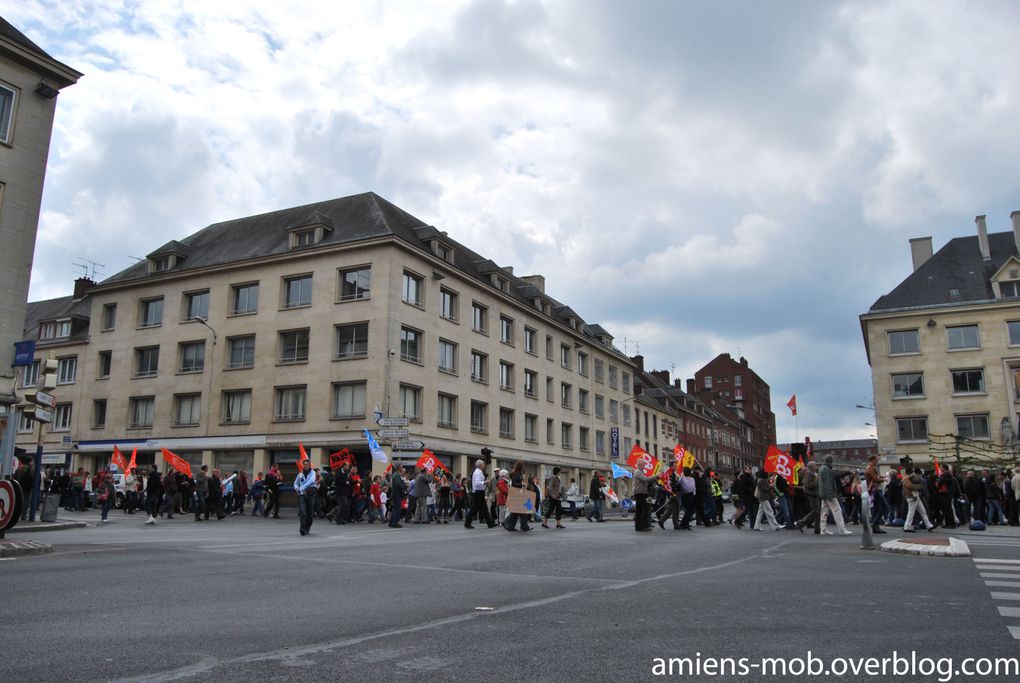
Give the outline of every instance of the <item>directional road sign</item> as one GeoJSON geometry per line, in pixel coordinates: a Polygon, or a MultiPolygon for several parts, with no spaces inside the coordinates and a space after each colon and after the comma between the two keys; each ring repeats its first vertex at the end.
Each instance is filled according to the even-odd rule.
{"type": "Polygon", "coordinates": [[[383,417],[377,423],[382,427],[407,427],[409,423],[409,418],[405,417],[383,417]]]}
{"type": "Polygon", "coordinates": [[[392,443],[392,449],[399,451],[419,451],[425,448],[425,444],[421,441],[396,441],[392,443]]]}
{"type": "Polygon", "coordinates": [[[382,439],[406,439],[409,435],[409,429],[403,429],[395,428],[393,429],[382,429],[377,431],[377,436],[382,439]]]}

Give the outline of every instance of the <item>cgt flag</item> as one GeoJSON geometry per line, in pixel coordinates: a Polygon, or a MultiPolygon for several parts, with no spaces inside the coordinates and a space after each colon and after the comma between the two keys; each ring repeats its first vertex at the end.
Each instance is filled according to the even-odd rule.
{"type": "Polygon", "coordinates": [[[682,471],[683,468],[693,468],[696,461],[693,453],[687,451],[682,445],[678,444],[673,449],[676,466],[682,471]]]}
{"type": "Polygon", "coordinates": [[[425,449],[422,456],[417,460],[415,467],[417,469],[424,469],[432,475],[437,467],[444,472],[453,476],[450,471],[429,449],[425,449]]]}
{"type": "Polygon", "coordinates": [[[330,466],[330,470],[334,472],[340,469],[345,462],[354,464],[354,459],[348,448],[344,448],[337,452],[330,454],[329,458],[330,466]]]}
{"type": "Polygon", "coordinates": [[[787,403],[787,407],[791,410],[792,416],[797,416],[797,406],[796,395],[794,394],[787,403]]]}
{"type": "Polygon", "coordinates": [[[363,427],[363,433],[367,440],[371,455],[374,460],[385,463],[389,461],[389,457],[383,449],[379,445],[366,428],[363,427]]]}
{"type": "Polygon", "coordinates": [[[127,458],[121,453],[118,447],[114,445],[111,459],[111,463],[115,464],[122,474],[127,474],[127,458]]]}
{"type": "Polygon", "coordinates": [[[136,460],[137,452],[137,447],[135,447],[132,452],[132,454],[125,473],[132,471],[137,468],[137,458],[136,460]]]}
{"type": "Polygon", "coordinates": [[[162,448],[162,454],[165,461],[169,466],[189,477],[193,477],[192,471],[189,463],[182,458],[166,448],[162,448]]]}
{"type": "Polygon", "coordinates": [[[302,442],[299,441],[299,451],[300,455],[298,460],[296,462],[299,473],[302,469],[302,462],[310,460],[304,447],[302,442]]]}
{"type": "Polygon", "coordinates": [[[662,467],[662,463],[635,443],[627,460],[628,465],[640,471],[646,476],[653,477],[657,476],[662,467]]]}

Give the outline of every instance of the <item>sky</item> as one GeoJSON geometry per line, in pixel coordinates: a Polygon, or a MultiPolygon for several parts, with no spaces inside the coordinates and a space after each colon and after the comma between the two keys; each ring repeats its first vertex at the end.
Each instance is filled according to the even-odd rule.
{"type": "Polygon", "coordinates": [[[990,232],[1009,230],[1009,211],[1020,208],[1020,4],[1012,2],[608,1],[349,2],[21,0],[2,14],[52,55],[85,75],[59,95],[29,299],[68,295],[85,259],[101,264],[97,278],[113,275],[171,239],[180,239],[214,222],[372,190],[517,274],[543,273],[549,294],[612,333],[621,349],[683,380],[721,352],[744,356],[770,387],[779,440],[869,438],[871,384],[858,316],[911,272],[908,238],[932,235],[936,250],[953,237],[974,234],[974,215],[987,213],[990,232]],[[796,423],[784,405],[793,393],[799,398],[796,423]]]}

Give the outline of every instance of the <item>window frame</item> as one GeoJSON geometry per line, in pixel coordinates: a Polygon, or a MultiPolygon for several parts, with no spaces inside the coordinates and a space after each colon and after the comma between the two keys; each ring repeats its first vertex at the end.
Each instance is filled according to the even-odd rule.
{"type": "Polygon", "coordinates": [[[513,318],[500,314],[500,342],[510,346],[514,346],[514,326],[515,322],[513,318]]]}
{"type": "Polygon", "coordinates": [[[178,346],[178,373],[187,374],[195,374],[204,372],[205,358],[205,340],[195,340],[180,342],[178,346]],[[201,348],[201,367],[196,367],[186,368],[185,363],[187,359],[187,352],[190,347],[194,347],[201,348]]]}
{"type": "Polygon", "coordinates": [[[445,429],[457,429],[458,396],[444,392],[438,392],[437,399],[437,427],[445,429]],[[444,415],[449,418],[444,420],[444,415]],[[444,403],[446,407],[444,410],[444,403]]]}
{"type": "Polygon", "coordinates": [[[499,438],[514,439],[515,427],[515,409],[504,406],[500,406],[499,411],[499,438]]]}
{"type": "Polygon", "coordinates": [[[176,427],[191,427],[200,426],[201,422],[201,393],[188,392],[174,395],[174,402],[173,425],[176,427]],[[181,410],[186,400],[190,404],[190,408],[189,412],[192,416],[192,421],[186,422],[181,420],[181,410]],[[195,402],[197,398],[197,409],[195,402]]]}
{"type": "Polygon", "coordinates": [[[105,332],[114,330],[116,326],[117,310],[117,303],[115,302],[104,304],[102,310],[100,319],[101,331],[105,332]]]}
{"type": "Polygon", "coordinates": [[[422,400],[423,392],[422,387],[401,382],[398,387],[398,397],[400,416],[408,418],[410,422],[422,423],[422,400]],[[407,414],[407,396],[413,397],[414,401],[414,415],[407,414]]]}
{"type": "Polygon", "coordinates": [[[302,384],[298,385],[274,386],[273,422],[299,422],[307,420],[307,385],[302,384]],[[296,397],[300,397],[300,411],[292,414],[283,412],[285,400],[290,403],[296,397]]]}
{"type": "Polygon", "coordinates": [[[297,328],[295,329],[278,331],[277,342],[278,347],[277,358],[277,365],[291,365],[308,364],[310,357],[310,328],[297,328]],[[287,339],[289,335],[304,335],[304,358],[300,357],[299,353],[301,349],[300,336],[295,336],[294,351],[294,356],[290,358],[284,356],[288,350],[287,339]]]}
{"type": "Polygon", "coordinates": [[[227,337],[227,346],[226,350],[227,356],[225,367],[228,370],[250,369],[254,367],[255,363],[256,343],[256,334],[247,334],[227,337]],[[244,347],[242,350],[242,362],[238,363],[234,363],[234,358],[235,344],[243,343],[244,347]],[[251,362],[244,362],[250,352],[251,362]],[[247,343],[250,339],[251,343],[250,350],[247,343]]]}
{"type": "Polygon", "coordinates": [[[331,419],[342,420],[361,419],[365,417],[367,409],[367,380],[362,380],[353,381],[335,382],[331,383],[331,419]],[[341,391],[350,388],[350,400],[346,402],[350,404],[350,412],[341,412],[341,391]],[[359,392],[361,401],[361,412],[357,413],[359,392]]]}
{"type": "Polygon", "coordinates": [[[129,397],[129,404],[128,429],[151,429],[154,423],[155,409],[155,396],[141,396],[129,397]],[[148,417],[148,422],[138,421],[139,413],[139,408],[147,405],[148,409],[143,417],[148,417]]]}
{"type": "Polygon", "coordinates": [[[68,385],[76,383],[78,358],[77,355],[58,358],[57,381],[57,385],[68,385]]]}
{"type": "Polygon", "coordinates": [[[470,422],[470,432],[480,434],[488,434],[488,403],[482,401],[472,400],[470,404],[470,412],[469,416],[470,422]],[[481,419],[476,420],[476,416],[481,419]]]}
{"type": "Polygon", "coordinates": [[[8,84],[0,82],[0,143],[10,145],[13,139],[19,95],[19,90],[8,84]],[[9,107],[2,106],[5,101],[9,102],[9,107]]]}
{"type": "Polygon", "coordinates": [[[488,307],[476,301],[472,301],[472,331],[483,335],[488,336],[488,307]]]}
{"type": "Polygon", "coordinates": [[[894,418],[894,423],[896,430],[896,443],[928,443],[928,435],[929,433],[927,421],[927,416],[903,416],[894,418]],[[916,431],[912,426],[911,430],[910,438],[901,438],[902,434],[901,423],[919,423],[923,424],[924,438],[917,438],[916,431]]]}
{"type": "Polygon", "coordinates": [[[163,322],[165,300],[162,295],[157,297],[150,297],[139,300],[139,314],[138,329],[145,329],[161,327],[163,322]],[[158,304],[158,320],[151,320],[149,315],[150,307],[158,304]]]}
{"type": "Polygon", "coordinates": [[[199,319],[208,320],[208,314],[210,299],[210,289],[189,291],[183,294],[183,311],[182,322],[191,322],[199,319]],[[196,301],[200,304],[204,296],[204,314],[197,314],[192,310],[196,301]]]}
{"type": "Polygon", "coordinates": [[[258,313],[260,293],[260,281],[258,281],[230,284],[231,298],[230,302],[231,308],[231,316],[253,315],[258,313]],[[241,309],[240,304],[242,293],[245,301],[245,307],[241,309]],[[254,307],[252,307],[252,299],[254,298],[254,307]],[[254,297],[252,295],[251,290],[254,290],[254,297]]]}
{"type": "Polygon", "coordinates": [[[340,323],[334,325],[334,360],[355,360],[368,358],[370,339],[370,321],[356,321],[358,322],[340,323]],[[353,338],[345,345],[354,349],[349,352],[343,352],[345,346],[344,333],[349,330],[355,333],[353,338]],[[357,332],[360,328],[364,328],[363,340],[358,337],[357,332]]]}
{"type": "Polygon", "coordinates": [[[472,358],[471,363],[471,381],[488,385],[488,369],[487,364],[488,358],[488,354],[472,348],[471,354],[472,358]]]}
{"type": "Polygon", "coordinates": [[[438,343],[438,351],[437,366],[439,371],[448,374],[456,375],[458,371],[458,344],[450,340],[443,338],[439,338],[438,343]],[[450,364],[444,364],[448,359],[450,364]]]}
{"type": "Polygon", "coordinates": [[[372,266],[370,264],[348,267],[338,268],[337,291],[337,302],[343,303],[355,301],[362,301],[371,299],[371,294],[372,266]],[[367,273],[367,289],[361,286],[363,273],[367,273]],[[355,279],[353,283],[347,282],[347,275],[355,275],[355,279]],[[345,293],[349,285],[353,286],[353,294],[345,293]]]}
{"type": "Polygon", "coordinates": [[[158,376],[159,368],[159,364],[160,346],[156,345],[148,345],[150,346],[134,347],[134,371],[132,377],[136,379],[150,378],[158,376]],[[143,358],[149,358],[150,352],[154,359],[154,364],[150,362],[147,370],[142,370],[142,362],[143,358]]]}
{"type": "Polygon", "coordinates": [[[440,318],[453,322],[459,322],[459,294],[457,291],[441,285],[439,297],[439,314],[440,318]]]}
{"type": "Polygon", "coordinates": [[[923,372],[901,372],[899,373],[891,373],[892,400],[921,399],[926,397],[925,393],[923,372]],[[911,393],[910,389],[917,380],[908,380],[908,384],[903,385],[907,388],[906,392],[900,393],[897,392],[897,378],[910,378],[915,376],[921,381],[921,388],[920,393],[911,393]]]}
{"type": "Polygon", "coordinates": [[[956,423],[956,434],[961,438],[967,438],[980,441],[991,441],[991,426],[989,413],[965,413],[963,414],[955,414],[954,416],[956,423]],[[974,420],[978,419],[983,420],[986,432],[984,435],[977,435],[974,429],[974,420]],[[971,432],[968,436],[964,434],[960,427],[961,420],[969,420],[971,424],[971,432]]]}
{"type": "MultiPolygon", "coordinates": [[[[962,396],[987,395],[987,386],[984,374],[984,368],[961,368],[959,369],[950,369],[950,375],[952,391],[951,392],[953,396],[962,396]],[[978,373],[980,389],[974,389],[958,390],[957,385],[957,377],[958,373],[978,373]]],[[[970,384],[970,376],[965,378],[968,385],[970,384]]]]}
{"type": "Polygon", "coordinates": [[[250,424],[251,420],[252,389],[237,389],[231,390],[223,391],[221,395],[221,424],[227,425],[242,424],[250,424]],[[240,401],[240,412],[247,416],[239,419],[229,419],[230,415],[229,411],[230,403],[236,396],[240,401]]]}
{"type": "MultiPolygon", "coordinates": [[[[958,351],[979,350],[982,348],[981,343],[979,323],[970,323],[968,324],[946,326],[947,351],[950,352],[958,351]],[[976,338],[976,345],[970,346],[952,346],[952,336],[953,331],[962,330],[967,330],[972,328],[975,332],[976,338]]],[[[966,341],[961,337],[961,341],[966,341]]]]}
{"type": "Polygon", "coordinates": [[[424,290],[425,282],[425,277],[404,268],[402,272],[401,299],[404,303],[420,308],[424,309],[425,305],[425,294],[424,290]],[[412,300],[407,297],[410,295],[408,284],[414,282],[414,294],[415,298],[412,300]]]}
{"type": "Polygon", "coordinates": [[[908,329],[887,330],[886,335],[887,347],[889,356],[897,356],[916,355],[920,354],[921,350],[919,328],[910,328],[908,329]],[[916,342],[917,350],[913,350],[893,351],[893,335],[907,334],[912,333],[916,342]]]}
{"type": "Polygon", "coordinates": [[[404,325],[400,327],[400,360],[419,365],[424,365],[424,332],[415,328],[404,325]],[[407,335],[413,336],[413,342],[415,346],[416,355],[412,355],[408,352],[412,340],[407,335]]]}
{"type": "Polygon", "coordinates": [[[313,300],[313,294],[314,286],[313,273],[298,274],[285,276],[282,277],[283,285],[281,289],[281,301],[280,310],[287,310],[311,307],[313,300]],[[295,303],[291,303],[292,286],[299,284],[300,288],[297,292],[299,298],[295,303]],[[304,282],[307,282],[307,302],[303,297],[304,282]]]}

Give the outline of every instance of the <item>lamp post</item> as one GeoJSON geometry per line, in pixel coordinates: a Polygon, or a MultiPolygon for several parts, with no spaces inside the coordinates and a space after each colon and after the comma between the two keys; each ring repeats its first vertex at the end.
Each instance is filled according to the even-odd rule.
{"type": "Polygon", "coordinates": [[[194,319],[212,332],[213,338],[213,346],[209,356],[209,366],[208,395],[206,405],[206,431],[208,435],[211,428],[211,412],[213,395],[213,382],[214,362],[218,337],[216,330],[209,324],[207,318],[196,316],[194,319]]]}

